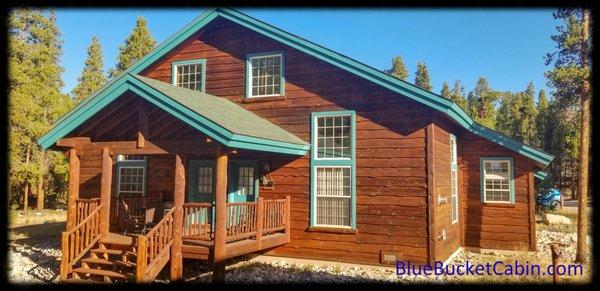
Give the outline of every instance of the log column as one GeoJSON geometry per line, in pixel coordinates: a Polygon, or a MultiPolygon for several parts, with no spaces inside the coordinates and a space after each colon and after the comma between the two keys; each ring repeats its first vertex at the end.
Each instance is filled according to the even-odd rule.
{"type": "Polygon", "coordinates": [[[101,174],[100,197],[100,203],[102,207],[99,214],[100,218],[100,232],[101,238],[107,238],[109,231],[110,203],[112,183],[112,165],[113,167],[112,159],[110,156],[108,148],[103,148],[102,151],[101,174]]]}
{"type": "Polygon", "coordinates": [[[71,149],[69,152],[69,182],[68,186],[69,192],[68,191],[67,210],[67,220],[66,229],[69,230],[73,228],[76,224],[77,199],[79,198],[79,186],[80,162],[75,149],[71,149]]]}
{"type": "Polygon", "coordinates": [[[228,152],[219,146],[217,150],[216,173],[215,204],[215,223],[214,238],[213,261],[213,282],[224,282],[225,276],[226,243],[226,217],[227,179],[228,157],[228,152]]]}
{"type": "Polygon", "coordinates": [[[173,229],[173,243],[171,247],[171,265],[170,274],[171,282],[177,282],[182,280],[183,276],[183,262],[181,250],[182,246],[183,213],[183,209],[185,190],[185,168],[184,163],[186,156],[180,153],[175,156],[175,174],[174,197],[174,214],[173,229]]]}

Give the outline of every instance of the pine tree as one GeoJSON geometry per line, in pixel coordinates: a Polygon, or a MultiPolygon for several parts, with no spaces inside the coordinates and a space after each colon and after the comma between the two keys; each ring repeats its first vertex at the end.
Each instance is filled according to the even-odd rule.
{"type": "Polygon", "coordinates": [[[464,94],[464,87],[459,80],[456,80],[450,95],[450,100],[454,101],[458,106],[465,110],[467,109],[467,101],[464,94]]]}
{"type": "Polygon", "coordinates": [[[519,122],[519,135],[521,138],[521,140],[527,144],[532,144],[536,136],[536,126],[537,110],[535,106],[535,93],[534,86],[532,82],[530,82],[526,90],[520,94],[521,99],[519,111],[520,115],[519,122]]]}
{"type": "Polygon", "coordinates": [[[440,94],[447,99],[450,99],[451,95],[451,90],[450,92],[449,86],[447,82],[444,82],[442,86],[442,90],[441,90],[440,94]]]}
{"type": "Polygon", "coordinates": [[[138,17],[136,21],[136,25],[132,32],[126,39],[124,44],[119,47],[119,54],[116,68],[110,70],[110,78],[113,78],[119,75],[137,61],[153,50],[156,44],[155,40],[152,36],[147,26],[147,20],[142,17],[138,17]]]}
{"type": "Polygon", "coordinates": [[[587,201],[589,177],[589,152],[591,83],[590,79],[591,59],[591,38],[589,26],[591,21],[590,11],[582,8],[562,8],[553,14],[555,19],[563,20],[564,24],[556,27],[558,33],[550,37],[556,44],[556,50],[546,56],[546,65],[553,63],[554,68],[545,74],[549,81],[549,85],[554,89],[554,97],[559,100],[559,105],[567,107],[579,104],[581,112],[580,122],[579,169],[578,173],[579,177],[578,182],[579,193],[576,261],[583,263],[588,262],[587,229],[587,201]]]}
{"type": "Polygon", "coordinates": [[[538,94],[537,110],[538,114],[536,118],[536,124],[537,132],[536,130],[537,138],[536,136],[537,141],[536,146],[545,151],[549,151],[550,145],[551,144],[550,140],[551,136],[549,131],[549,127],[550,115],[551,114],[548,99],[544,90],[542,88],[538,94]]]}
{"type": "Polygon", "coordinates": [[[521,97],[522,93],[504,92],[499,92],[499,105],[496,114],[496,125],[495,129],[508,136],[517,140],[522,141],[523,139],[520,130],[520,123],[521,113],[520,111],[522,98],[521,97]]]}
{"type": "Polygon", "coordinates": [[[474,89],[467,95],[467,105],[468,109],[467,112],[476,122],[489,128],[495,128],[496,110],[495,106],[499,97],[499,93],[490,89],[487,79],[480,77],[474,89]]]}
{"type": "Polygon", "coordinates": [[[426,90],[431,91],[432,91],[432,87],[430,78],[427,67],[425,63],[419,62],[417,65],[417,70],[415,73],[415,82],[414,84],[426,90]]]}
{"type": "MultiPolygon", "coordinates": [[[[37,146],[36,140],[50,129],[52,123],[69,109],[72,104],[68,96],[60,92],[62,85],[61,74],[63,69],[60,65],[61,48],[60,31],[56,22],[56,16],[54,12],[25,8],[11,11],[8,24],[9,94],[8,112],[9,116],[9,144],[10,162],[9,171],[10,191],[17,193],[24,189],[22,198],[26,201],[30,190],[37,196],[37,210],[43,209],[47,187],[54,177],[61,179],[60,174],[52,171],[59,167],[61,153],[53,152],[46,153],[37,146]]],[[[54,188],[49,194],[56,195],[54,188]]]]}
{"type": "Polygon", "coordinates": [[[106,78],[103,71],[103,56],[100,43],[97,37],[93,35],[92,41],[87,51],[88,55],[81,76],[79,77],[77,86],[73,89],[72,94],[77,103],[89,96],[106,83],[106,78]]]}
{"type": "Polygon", "coordinates": [[[397,56],[392,59],[392,68],[385,72],[393,76],[402,80],[406,80],[406,79],[409,75],[409,73],[407,69],[401,56],[397,56]]]}

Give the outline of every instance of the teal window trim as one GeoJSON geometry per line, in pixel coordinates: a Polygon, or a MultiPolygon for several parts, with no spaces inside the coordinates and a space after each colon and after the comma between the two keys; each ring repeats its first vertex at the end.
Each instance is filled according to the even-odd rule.
{"type": "Polygon", "coordinates": [[[239,173],[232,170],[236,167],[241,167],[239,166],[248,167],[254,167],[254,186],[253,184],[254,192],[254,197],[256,202],[259,196],[259,164],[257,159],[237,159],[235,160],[230,160],[228,167],[228,178],[229,182],[228,189],[228,193],[233,193],[234,187],[238,183],[239,173]]]}
{"type": "Polygon", "coordinates": [[[119,161],[117,158],[116,168],[117,174],[117,183],[116,187],[117,197],[119,197],[121,192],[120,189],[121,168],[143,167],[144,171],[143,179],[142,192],[142,196],[146,196],[147,171],[147,157],[144,157],[144,160],[123,160],[119,161]]]}
{"type": "Polygon", "coordinates": [[[216,182],[216,164],[215,160],[203,159],[197,160],[188,160],[188,169],[189,173],[188,180],[188,193],[201,194],[213,194],[215,190],[216,182]],[[198,171],[199,167],[213,167],[212,182],[212,186],[211,193],[202,193],[198,191],[198,171]]]}
{"type": "Polygon", "coordinates": [[[452,184],[452,178],[456,173],[455,180],[456,185],[450,185],[455,187],[456,195],[453,193],[451,193],[451,207],[452,207],[451,211],[451,224],[456,224],[459,220],[459,207],[460,203],[459,203],[458,180],[458,173],[457,160],[458,156],[457,151],[457,143],[456,136],[452,134],[449,135],[452,156],[450,157],[451,167],[451,173],[450,171],[451,179],[452,184]],[[455,219],[452,215],[453,213],[457,214],[456,215],[455,219]],[[456,200],[453,199],[453,196],[456,196],[456,200]]]}
{"type": "MultiPolygon", "coordinates": [[[[317,211],[316,198],[316,167],[350,167],[351,171],[351,177],[350,218],[350,229],[356,230],[356,143],[356,114],[354,110],[347,110],[345,111],[338,111],[316,112],[311,113],[311,127],[310,173],[311,180],[310,185],[310,226],[318,226],[316,216],[317,211]],[[316,158],[317,146],[316,129],[317,125],[316,118],[325,116],[350,116],[351,136],[350,144],[351,150],[351,159],[338,159],[316,158]]],[[[339,228],[346,228],[340,225],[339,228]]]]}
{"type": "Polygon", "coordinates": [[[514,181],[514,161],[513,157],[509,157],[503,156],[505,157],[480,157],[480,197],[482,203],[491,203],[510,204],[516,202],[515,196],[514,181]],[[510,201],[486,201],[485,197],[484,162],[487,161],[495,161],[502,160],[510,162],[508,168],[510,172],[509,185],[509,193],[510,201]]]}
{"type": "Polygon", "coordinates": [[[270,52],[252,53],[246,55],[246,82],[245,98],[259,98],[266,97],[285,96],[285,51],[272,51],[270,52]],[[281,59],[280,90],[279,94],[268,95],[264,95],[252,96],[251,91],[252,93],[252,81],[251,74],[252,70],[251,59],[255,57],[273,56],[280,55],[281,59]]]}
{"type": "Polygon", "coordinates": [[[205,92],[206,78],[206,59],[191,59],[193,60],[174,61],[171,65],[172,72],[171,79],[171,83],[176,86],[177,86],[176,81],[177,66],[182,65],[202,64],[201,89],[198,91],[205,92]]]}

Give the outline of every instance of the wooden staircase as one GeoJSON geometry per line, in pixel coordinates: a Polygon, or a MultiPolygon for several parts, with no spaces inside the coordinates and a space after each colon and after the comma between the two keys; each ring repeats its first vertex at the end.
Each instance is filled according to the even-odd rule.
{"type": "Polygon", "coordinates": [[[94,283],[135,282],[137,253],[135,239],[130,236],[126,236],[113,233],[109,233],[108,237],[104,239],[100,239],[89,252],[89,257],[80,260],[79,266],[75,266],[70,274],[63,282],[68,283],[94,283]]]}

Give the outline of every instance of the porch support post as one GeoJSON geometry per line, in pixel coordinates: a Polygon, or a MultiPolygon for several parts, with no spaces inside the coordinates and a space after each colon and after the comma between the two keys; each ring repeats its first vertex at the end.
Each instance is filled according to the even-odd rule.
{"type": "Polygon", "coordinates": [[[186,156],[180,153],[175,156],[175,174],[174,197],[174,203],[173,242],[171,249],[171,263],[170,274],[171,282],[178,282],[182,280],[183,274],[182,243],[183,215],[183,209],[185,190],[185,168],[184,164],[186,156]]]}
{"type": "Polygon", "coordinates": [[[112,159],[110,156],[108,148],[102,148],[101,174],[100,197],[100,203],[102,207],[99,214],[100,218],[100,232],[101,238],[107,238],[109,231],[110,203],[112,183],[112,159]]]}
{"type": "Polygon", "coordinates": [[[219,146],[217,150],[216,173],[215,206],[215,225],[214,238],[213,261],[213,282],[224,282],[225,276],[226,243],[226,217],[227,179],[228,157],[228,152],[219,146]]]}
{"type": "Polygon", "coordinates": [[[73,228],[76,224],[76,216],[77,200],[79,197],[79,186],[80,162],[75,149],[69,149],[69,182],[68,186],[69,192],[68,191],[67,210],[67,220],[66,229],[69,230],[73,228]]]}

